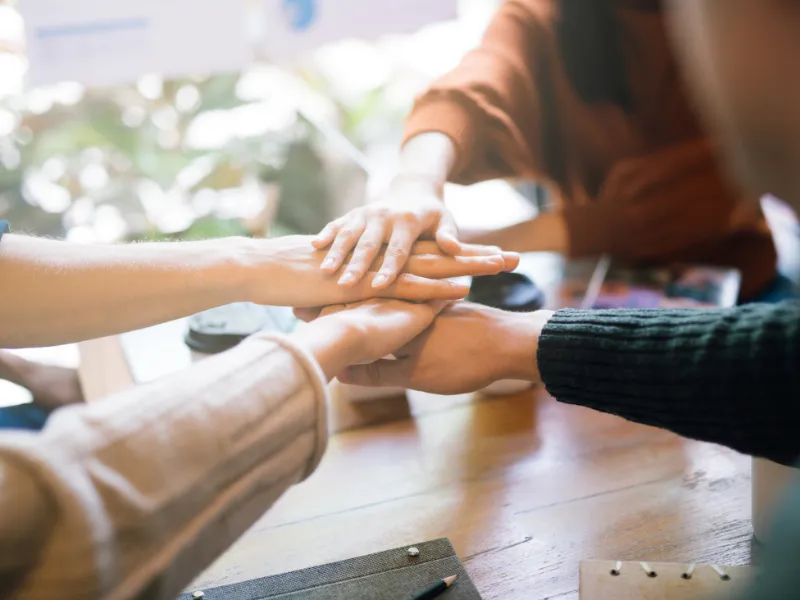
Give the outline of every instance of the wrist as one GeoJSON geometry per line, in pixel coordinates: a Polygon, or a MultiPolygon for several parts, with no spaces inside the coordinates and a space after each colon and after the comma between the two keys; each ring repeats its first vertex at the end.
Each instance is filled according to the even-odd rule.
{"type": "Polygon", "coordinates": [[[329,381],[335,377],[349,366],[358,361],[355,357],[357,345],[353,343],[353,334],[337,320],[324,317],[307,324],[303,324],[292,334],[292,338],[312,355],[329,381]]]}
{"type": "Polygon", "coordinates": [[[255,239],[243,237],[231,237],[214,241],[218,246],[214,249],[217,255],[218,285],[227,287],[230,297],[229,302],[258,302],[262,298],[265,283],[279,290],[286,282],[282,280],[281,258],[277,240],[271,239],[255,239]]]}
{"type": "Polygon", "coordinates": [[[390,184],[390,189],[394,192],[410,193],[416,195],[428,196],[432,195],[442,201],[444,196],[444,184],[447,182],[442,178],[433,174],[401,170],[395,175],[390,184]]]}
{"type": "Polygon", "coordinates": [[[452,141],[447,135],[437,132],[425,132],[417,135],[407,141],[404,146],[400,156],[400,165],[396,181],[416,181],[425,183],[440,191],[440,195],[456,162],[456,150],[452,141]]]}
{"type": "Polygon", "coordinates": [[[532,313],[506,313],[500,324],[501,330],[499,334],[504,341],[502,363],[505,369],[503,378],[536,382],[540,381],[537,357],[540,336],[548,320],[554,315],[553,311],[540,310],[532,313]]]}

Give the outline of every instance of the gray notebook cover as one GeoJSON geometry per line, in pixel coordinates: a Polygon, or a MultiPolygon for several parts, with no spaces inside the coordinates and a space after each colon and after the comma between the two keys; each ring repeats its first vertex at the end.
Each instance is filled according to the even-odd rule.
{"type": "MultiPolygon", "coordinates": [[[[297,600],[408,600],[445,577],[457,574],[457,581],[450,589],[440,596],[441,600],[481,600],[479,593],[470,579],[448,539],[440,539],[415,545],[420,554],[415,557],[410,556],[406,547],[288,573],[216,588],[203,590],[203,600],[262,600],[266,599],[297,600]]],[[[180,600],[193,600],[192,590],[180,596],[180,600]]]]}

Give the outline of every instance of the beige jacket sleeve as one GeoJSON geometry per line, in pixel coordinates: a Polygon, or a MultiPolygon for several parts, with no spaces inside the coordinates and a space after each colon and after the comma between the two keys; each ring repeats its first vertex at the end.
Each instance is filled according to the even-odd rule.
{"type": "Polygon", "coordinates": [[[0,598],[19,600],[122,599],[173,600],[185,586],[255,522],[287,488],[309,476],[319,463],[327,442],[325,378],[313,359],[285,338],[264,335],[252,338],[230,352],[206,360],[174,378],[125,392],[100,403],[57,411],[41,434],[0,434],[0,598]]]}

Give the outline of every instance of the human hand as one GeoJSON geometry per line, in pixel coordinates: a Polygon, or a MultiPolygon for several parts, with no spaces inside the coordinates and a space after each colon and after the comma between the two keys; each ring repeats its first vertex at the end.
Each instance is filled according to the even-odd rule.
{"type": "Polygon", "coordinates": [[[328,378],[332,378],[348,366],[371,362],[391,354],[398,348],[406,344],[430,326],[435,316],[447,305],[447,301],[434,301],[426,303],[413,303],[397,300],[384,300],[374,299],[352,304],[329,306],[316,313],[313,321],[300,327],[291,337],[310,351],[328,378]]]}
{"type": "Polygon", "coordinates": [[[397,360],[382,360],[364,365],[352,366],[337,376],[343,383],[383,387],[400,387],[440,394],[453,394],[475,392],[502,378],[539,382],[539,376],[536,359],[539,337],[544,326],[553,313],[548,311],[539,311],[535,313],[511,313],[465,302],[458,302],[447,307],[423,334],[394,353],[397,360]]]}
{"type": "Polygon", "coordinates": [[[384,289],[391,284],[402,271],[411,253],[413,244],[419,239],[435,240],[440,250],[449,255],[459,255],[462,249],[454,219],[443,203],[442,187],[422,177],[400,177],[394,181],[387,194],[379,201],[354,210],[326,226],[314,240],[314,246],[319,250],[328,249],[328,253],[322,268],[327,273],[333,274],[344,264],[348,264],[338,282],[344,286],[353,286],[362,281],[378,255],[384,243],[389,244],[377,275],[367,277],[375,289],[384,289]],[[348,262],[347,257],[352,250],[352,257],[348,262]]]}
{"type": "Polygon", "coordinates": [[[460,299],[468,293],[468,286],[444,280],[453,277],[487,275],[515,269],[520,257],[513,253],[503,253],[497,248],[469,247],[464,250],[472,256],[447,257],[434,242],[419,242],[412,247],[411,254],[402,274],[389,287],[374,289],[367,281],[348,287],[338,285],[335,276],[328,275],[319,268],[326,254],[313,248],[311,236],[288,236],[266,240],[245,240],[247,254],[241,261],[245,265],[242,279],[246,288],[246,300],[260,304],[303,307],[350,303],[374,297],[384,297],[418,301],[434,299],[460,299]]]}

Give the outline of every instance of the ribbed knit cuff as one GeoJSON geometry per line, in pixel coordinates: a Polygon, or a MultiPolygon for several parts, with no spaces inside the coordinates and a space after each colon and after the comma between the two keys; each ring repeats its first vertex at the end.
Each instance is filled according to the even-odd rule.
{"type": "Polygon", "coordinates": [[[277,344],[285,350],[291,353],[294,357],[304,368],[314,391],[314,395],[316,402],[316,417],[315,421],[316,445],[313,455],[310,457],[303,480],[307,479],[318,467],[326,451],[329,432],[327,407],[329,403],[327,381],[322,369],[311,354],[304,348],[293,340],[291,336],[269,332],[261,332],[247,339],[247,343],[253,343],[261,341],[277,344]]]}
{"type": "Polygon", "coordinates": [[[784,464],[793,464],[800,455],[800,410],[796,407],[800,392],[800,302],[789,302],[779,305],[757,305],[727,310],[561,310],[549,320],[541,335],[537,357],[540,374],[549,393],[559,401],[588,407],[649,425],[665,428],[687,437],[723,444],[745,453],[762,456],[784,464]]]}
{"type": "Polygon", "coordinates": [[[463,103],[444,94],[431,91],[421,98],[417,103],[406,121],[403,139],[403,146],[412,138],[420,134],[433,132],[445,134],[452,140],[456,148],[457,160],[450,177],[453,182],[460,183],[464,180],[462,176],[472,161],[477,143],[477,133],[476,120],[470,108],[463,103]]]}

